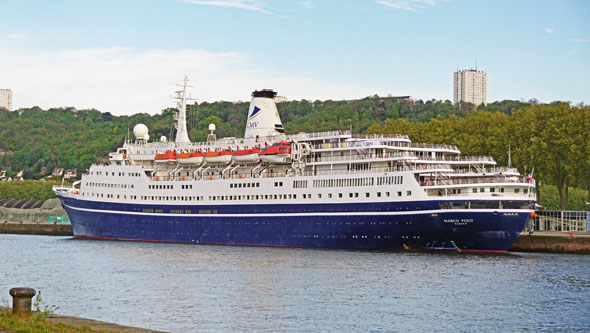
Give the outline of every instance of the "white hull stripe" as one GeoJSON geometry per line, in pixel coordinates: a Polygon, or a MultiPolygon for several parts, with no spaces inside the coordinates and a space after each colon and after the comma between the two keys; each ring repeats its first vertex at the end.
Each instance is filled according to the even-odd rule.
{"type": "Polygon", "coordinates": [[[73,210],[98,213],[133,215],[152,216],[164,216],[187,217],[267,217],[280,216],[285,217],[308,216],[377,216],[400,215],[434,214],[445,213],[463,213],[467,212],[472,213],[530,213],[534,210],[524,209],[452,209],[430,210],[409,211],[397,212],[311,212],[289,213],[262,213],[240,214],[184,214],[162,213],[133,212],[127,211],[101,210],[95,209],[81,208],[64,205],[66,207],[73,210]]]}

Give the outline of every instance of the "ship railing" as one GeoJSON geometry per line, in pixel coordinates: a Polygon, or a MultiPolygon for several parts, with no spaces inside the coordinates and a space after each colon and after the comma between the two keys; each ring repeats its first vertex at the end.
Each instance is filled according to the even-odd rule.
{"type": "Polygon", "coordinates": [[[454,145],[441,144],[421,143],[417,143],[411,142],[413,143],[408,144],[409,147],[416,148],[438,149],[450,150],[455,151],[459,151],[458,147],[454,145]]]}
{"type": "Polygon", "coordinates": [[[296,134],[288,135],[286,136],[287,140],[298,140],[313,139],[318,138],[331,137],[350,136],[350,131],[335,130],[335,131],[314,132],[310,133],[302,132],[296,134]]]}
{"type": "Polygon", "coordinates": [[[419,170],[424,171],[431,171],[446,170],[451,171],[454,169],[448,164],[411,164],[413,165],[401,166],[401,171],[415,171],[419,170]]]}
{"type": "Polygon", "coordinates": [[[397,134],[354,134],[351,138],[375,140],[378,139],[384,139],[388,141],[395,142],[404,142],[409,141],[409,137],[407,135],[397,134]]]}
{"type": "MultiPolygon", "coordinates": [[[[510,167],[493,167],[491,168],[486,168],[484,172],[485,173],[516,173],[516,174],[520,175],[518,169],[510,167]]],[[[454,174],[468,174],[481,175],[481,172],[472,170],[464,169],[456,169],[454,174]]]]}
{"type": "Polygon", "coordinates": [[[370,153],[356,155],[334,156],[329,156],[311,159],[310,162],[321,162],[344,161],[355,161],[359,160],[376,159],[404,158],[415,158],[415,154],[408,152],[387,152],[378,154],[370,153]]]}
{"type": "Polygon", "coordinates": [[[322,149],[343,148],[366,148],[379,145],[382,143],[375,141],[343,141],[345,142],[333,143],[325,143],[312,145],[312,148],[317,149],[322,149]]]}
{"type": "Polygon", "coordinates": [[[361,173],[384,172],[392,172],[396,170],[394,168],[386,167],[380,168],[375,168],[360,170],[324,170],[308,171],[304,172],[303,176],[329,175],[333,175],[356,174],[361,173]]]}
{"type": "MultiPolygon", "coordinates": [[[[301,174],[305,176],[322,175],[335,175],[348,174],[369,173],[390,172],[413,171],[423,171],[420,173],[431,173],[434,175],[441,173],[447,174],[453,171],[452,167],[447,164],[427,164],[412,165],[399,165],[392,167],[366,168],[355,170],[345,170],[341,169],[325,170],[306,171],[301,174]]],[[[279,172],[266,172],[262,174],[252,173],[248,172],[244,173],[234,173],[222,175],[204,175],[196,179],[207,180],[228,179],[272,178],[283,177],[289,176],[286,171],[281,171],[279,172]]],[[[195,179],[191,176],[174,176],[174,177],[161,175],[152,177],[152,181],[183,181],[195,179]]]]}
{"type": "Polygon", "coordinates": [[[498,176],[494,177],[485,177],[463,178],[441,179],[437,179],[421,181],[420,184],[422,186],[443,186],[462,185],[477,184],[500,183],[525,184],[533,184],[525,177],[503,177],[498,176]]]}
{"type": "Polygon", "coordinates": [[[407,143],[401,142],[391,142],[375,140],[352,141],[334,142],[324,143],[312,145],[312,148],[317,149],[347,148],[371,148],[373,147],[378,148],[378,146],[384,146],[386,149],[392,146],[399,147],[407,147],[407,143]]]}
{"type": "Polygon", "coordinates": [[[419,161],[420,160],[436,161],[457,162],[491,162],[495,163],[495,161],[493,157],[489,156],[450,156],[440,157],[422,156],[418,156],[419,161]]]}
{"type": "Polygon", "coordinates": [[[405,165],[407,166],[400,165],[393,167],[383,167],[366,169],[352,170],[341,170],[337,169],[329,170],[323,170],[307,171],[303,174],[306,176],[321,175],[338,175],[345,174],[368,173],[390,172],[413,171],[431,171],[435,173],[441,172],[446,172],[452,170],[451,166],[443,164],[435,164],[431,165],[405,165]]]}

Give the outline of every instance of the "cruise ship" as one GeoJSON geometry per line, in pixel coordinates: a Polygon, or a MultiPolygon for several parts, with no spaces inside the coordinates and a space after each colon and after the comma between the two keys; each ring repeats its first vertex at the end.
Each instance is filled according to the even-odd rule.
{"type": "Polygon", "coordinates": [[[134,140],[128,138],[122,147],[109,154],[109,162],[93,164],[73,186],[55,186],[54,191],[69,214],[75,238],[206,244],[324,248],[475,252],[506,252],[520,234],[531,215],[535,204],[534,181],[510,167],[498,167],[493,157],[463,156],[457,146],[450,145],[414,143],[404,134],[370,135],[354,135],[349,131],[285,134],[275,102],[276,92],[267,89],[253,92],[243,138],[217,138],[213,123],[206,142],[190,142],[186,118],[187,78],[175,96],[178,101],[175,117],[176,136],[174,141],[163,137],[151,141],[148,127],[139,123],[133,128],[134,140]]]}

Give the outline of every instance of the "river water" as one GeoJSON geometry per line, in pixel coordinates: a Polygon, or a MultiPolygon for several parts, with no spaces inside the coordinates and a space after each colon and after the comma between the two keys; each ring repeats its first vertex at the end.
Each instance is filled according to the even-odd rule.
{"type": "Polygon", "coordinates": [[[501,255],[485,255],[442,253],[384,252],[170,244],[81,240],[65,237],[14,235],[0,235],[0,301],[5,307],[10,304],[9,288],[25,285],[42,291],[42,309],[57,306],[56,313],[78,316],[122,324],[174,332],[266,331],[345,332],[400,331],[590,331],[590,256],[516,253],[501,255]]]}

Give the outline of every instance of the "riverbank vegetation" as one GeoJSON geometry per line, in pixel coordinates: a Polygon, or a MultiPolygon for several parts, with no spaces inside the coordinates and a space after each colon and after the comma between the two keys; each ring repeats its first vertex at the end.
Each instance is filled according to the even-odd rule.
{"type": "Polygon", "coordinates": [[[0,182],[0,199],[16,199],[39,200],[44,200],[54,198],[56,197],[52,190],[52,186],[60,184],[62,182],[54,181],[45,181],[45,182],[29,180],[20,181],[0,182]]]}
{"type": "MultiPolygon", "coordinates": [[[[500,166],[507,165],[509,146],[511,151],[511,162],[523,175],[532,173],[538,184],[555,186],[560,209],[572,209],[572,187],[586,191],[586,202],[590,201],[590,130],[590,107],[582,105],[574,106],[568,103],[559,102],[540,104],[533,100],[526,102],[508,100],[477,107],[464,102],[456,106],[447,100],[414,101],[390,97],[371,96],[363,99],[350,101],[290,101],[277,104],[287,133],[353,129],[353,133],[389,133],[406,134],[414,141],[457,145],[463,154],[492,156],[500,166]]],[[[135,124],[143,123],[150,127],[150,138],[159,140],[160,136],[173,137],[173,109],[167,109],[153,116],[143,113],[130,116],[115,116],[95,110],[77,110],[73,108],[54,108],[47,110],[34,107],[10,112],[0,109],[0,168],[10,168],[12,173],[24,170],[24,179],[39,179],[49,174],[55,167],[77,169],[79,175],[94,162],[106,160],[109,152],[122,145],[130,130],[135,124]]],[[[249,102],[216,102],[188,106],[188,121],[191,141],[202,141],[206,139],[208,123],[216,123],[218,137],[243,135],[249,102]]],[[[538,188],[541,192],[541,205],[545,205],[544,186],[538,188]]]]}
{"type": "Polygon", "coordinates": [[[5,332],[21,332],[34,333],[57,332],[71,333],[78,332],[101,332],[90,328],[87,326],[75,326],[57,322],[52,322],[46,319],[46,313],[42,312],[22,313],[14,314],[8,309],[4,310],[0,310],[0,331],[5,332]]]}

